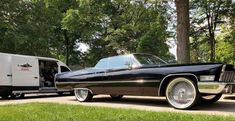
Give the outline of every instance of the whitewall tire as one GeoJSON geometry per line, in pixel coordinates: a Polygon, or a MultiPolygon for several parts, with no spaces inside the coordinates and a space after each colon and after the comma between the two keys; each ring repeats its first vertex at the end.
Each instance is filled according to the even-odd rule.
{"type": "Polygon", "coordinates": [[[206,104],[211,104],[216,102],[222,97],[222,93],[218,94],[212,95],[202,96],[201,95],[201,99],[200,102],[206,104]]]}
{"type": "Polygon", "coordinates": [[[176,78],[171,81],[170,82],[167,86],[166,91],[166,98],[169,104],[175,108],[178,109],[188,109],[195,105],[198,102],[199,98],[199,93],[196,84],[191,80],[190,79],[181,77],[182,78],[176,78]]]}
{"type": "Polygon", "coordinates": [[[76,98],[79,102],[86,102],[91,100],[93,96],[91,92],[89,91],[91,90],[85,89],[74,89],[74,93],[76,98]]]}

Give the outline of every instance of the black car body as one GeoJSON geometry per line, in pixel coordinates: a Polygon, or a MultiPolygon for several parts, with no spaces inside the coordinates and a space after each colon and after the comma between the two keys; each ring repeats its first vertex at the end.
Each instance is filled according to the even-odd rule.
{"type": "MultiPolygon", "coordinates": [[[[198,94],[196,96],[197,100],[203,96],[212,95],[220,95],[226,92],[232,92],[233,83],[235,82],[235,70],[233,65],[218,63],[189,64],[174,64],[168,64],[161,59],[155,56],[148,54],[134,54],[115,56],[102,59],[98,62],[96,66],[92,68],[88,68],[72,72],[64,73],[56,75],[56,84],[57,88],[67,89],[88,90],[90,94],[94,95],[95,94],[125,95],[152,96],[167,96],[167,90],[169,83],[173,80],[178,78],[182,78],[190,80],[194,84],[187,87],[187,80],[177,87],[177,84],[175,84],[176,92],[172,91],[170,94],[176,93],[172,97],[173,99],[176,94],[181,100],[185,100],[183,96],[187,89],[192,90],[194,85],[198,94]]],[[[186,109],[191,107],[191,105],[186,107],[182,108],[171,104],[173,107],[181,109],[186,109]]],[[[187,95],[191,96],[191,93],[187,95]]],[[[196,101],[192,105],[194,105],[196,101]]]]}

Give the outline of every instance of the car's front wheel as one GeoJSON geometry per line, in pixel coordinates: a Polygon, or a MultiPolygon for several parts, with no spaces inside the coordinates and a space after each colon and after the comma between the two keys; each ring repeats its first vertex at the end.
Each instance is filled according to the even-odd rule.
{"type": "Polygon", "coordinates": [[[76,99],[80,102],[86,102],[91,100],[93,96],[91,92],[87,89],[75,89],[74,92],[76,99]]]}
{"type": "Polygon", "coordinates": [[[211,104],[216,102],[222,97],[222,93],[214,95],[201,96],[201,101],[200,99],[201,103],[207,104],[211,104]]]}
{"type": "Polygon", "coordinates": [[[170,82],[167,86],[166,91],[166,98],[169,104],[175,108],[178,109],[188,109],[195,105],[198,101],[199,93],[196,84],[191,80],[187,78],[176,78],[171,81],[170,82]]]}
{"type": "Polygon", "coordinates": [[[118,100],[122,98],[124,96],[122,95],[111,94],[110,97],[115,100],[118,100]]]}

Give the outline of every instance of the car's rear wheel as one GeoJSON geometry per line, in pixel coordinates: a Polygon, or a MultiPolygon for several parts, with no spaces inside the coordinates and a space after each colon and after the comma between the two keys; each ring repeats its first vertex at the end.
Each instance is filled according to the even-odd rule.
{"type": "Polygon", "coordinates": [[[111,94],[110,97],[115,100],[118,100],[122,98],[123,96],[124,95],[111,94]]]}
{"type": "Polygon", "coordinates": [[[76,99],[80,102],[86,102],[91,100],[93,96],[89,90],[87,89],[75,89],[74,91],[76,99]]]}
{"type": "Polygon", "coordinates": [[[201,103],[210,104],[217,102],[222,96],[222,93],[214,95],[201,96],[201,100],[200,101],[201,103]]]}
{"type": "Polygon", "coordinates": [[[75,95],[74,91],[70,91],[70,95],[75,95]]]}
{"type": "Polygon", "coordinates": [[[187,78],[175,78],[167,85],[166,92],[166,98],[169,104],[175,108],[178,109],[188,109],[195,105],[198,102],[199,92],[198,92],[196,84],[191,80],[187,78]]]}
{"type": "Polygon", "coordinates": [[[61,96],[65,93],[63,92],[57,92],[58,95],[61,96]]]}

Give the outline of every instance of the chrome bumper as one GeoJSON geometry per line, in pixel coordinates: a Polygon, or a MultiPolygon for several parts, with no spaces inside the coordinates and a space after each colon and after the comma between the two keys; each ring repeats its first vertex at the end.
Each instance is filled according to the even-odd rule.
{"type": "Polygon", "coordinates": [[[198,89],[200,93],[211,94],[227,93],[231,93],[235,92],[233,87],[235,87],[235,83],[227,83],[211,82],[198,82],[198,89]]]}

